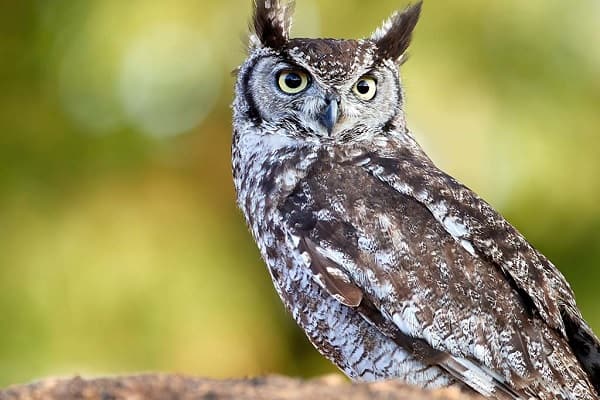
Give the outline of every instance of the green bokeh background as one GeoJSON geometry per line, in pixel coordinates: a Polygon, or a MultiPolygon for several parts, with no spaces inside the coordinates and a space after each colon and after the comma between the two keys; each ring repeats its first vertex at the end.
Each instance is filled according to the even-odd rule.
{"type": "MultiPolygon", "coordinates": [[[[0,387],[49,375],[115,373],[156,370],[224,377],[275,372],[307,376],[335,370],[314,351],[284,311],[235,204],[230,169],[230,107],[234,79],[230,73],[244,58],[244,39],[251,1],[41,0],[4,2],[0,16],[0,387]]],[[[583,313],[596,331],[600,331],[598,284],[600,256],[600,3],[596,0],[569,2],[555,0],[453,1],[428,0],[418,26],[409,61],[403,68],[410,126],[436,162],[491,202],[564,272],[574,288],[583,313]]],[[[368,34],[394,9],[404,7],[403,1],[298,0],[294,36],[360,37],[368,34]]]]}

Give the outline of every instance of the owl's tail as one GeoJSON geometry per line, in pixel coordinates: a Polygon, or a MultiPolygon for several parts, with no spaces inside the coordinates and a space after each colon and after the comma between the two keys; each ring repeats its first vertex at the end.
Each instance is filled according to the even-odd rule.
{"type": "Polygon", "coordinates": [[[498,374],[482,366],[464,358],[449,356],[439,364],[441,367],[458,380],[478,393],[487,397],[504,400],[523,400],[531,398],[529,395],[516,391],[507,384],[505,379],[498,374]]]}

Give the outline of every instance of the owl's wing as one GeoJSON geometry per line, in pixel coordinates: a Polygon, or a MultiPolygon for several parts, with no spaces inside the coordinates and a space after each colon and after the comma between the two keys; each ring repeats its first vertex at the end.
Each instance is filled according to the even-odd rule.
{"type": "Polygon", "coordinates": [[[425,156],[403,146],[393,146],[390,142],[388,151],[380,149],[364,153],[353,161],[360,164],[371,174],[400,193],[412,198],[428,209],[433,216],[455,239],[495,264],[514,282],[514,286],[547,323],[564,334],[565,328],[561,312],[561,306],[566,307],[568,312],[578,313],[573,294],[568,284],[558,270],[540,253],[533,248],[519,232],[488,204],[472,191],[439,169],[425,156]]]}
{"type": "Polygon", "coordinates": [[[377,141],[379,147],[362,152],[355,152],[352,159],[380,181],[392,187],[397,191],[416,200],[425,207],[453,238],[475,255],[484,259],[501,270],[515,291],[519,293],[528,310],[539,317],[550,327],[560,332],[587,373],[596,391],[600,394],[600,342],[582,316],[576,304],[573,292],[562,274],[545,256],[538,251],[509,223],[486,202],[469,189],[436,167],[421,150],[411,137],[390,136],[377,141]]]}
{"type": "Polygon", "coordinates": [[[333,297],[342,303],[357,310],[366,320],[404,349],[421,361],[429,365],[437,365],[444,369],[458,381],[467,385],[480,394],[488,396],[496,395],[503,399],[520,400],[530,399],[530,395],[512,389],[503,377],[482,365],[472,361],[467,358],[454,356],[445,350],[439,350],[413,330],[405,330],[396,323],[403,325],[407,323],[395,314],[391,318],[388,313],[382,312],[382,305],[375,305],[371,296],[364,292],[361,287],[352,281],[352,277],[344,270],[343,266],[329,258],[331,252],[317,245],[310,237],[302,237],[299,242],[299,250],[309,257],[308,262],[316,282],[333,297]]]}
{"type": "MultiPolygon", "coordinates": [[[[382,169],[369,171],[369,164],[374,161],[372,153],[369,160],[364,157],[349,161],[343,166],[333,163],[314,169],[280,207],[291,241],[303,255],[317,282],[331,295],[347,306],[354,308],[383,333],[430,365],[439,365],[460,381],[484,395],[495,395],[499,398],[518,399],[533,396],[531,381],[547,381],[536,371],[543,370],[553,377],[561,375],[560,366],[545,362],[546,352],[564,345],[545,323],[529,314],[527,301],[512,281],[492,262],[476,254],[477,250],[459,237],[459,221],[441,223],[429,209],[411,194],[404,194],[383,179],[382,169]]],[[[556,393],[564,393],[558,377],[556,393]]]]}

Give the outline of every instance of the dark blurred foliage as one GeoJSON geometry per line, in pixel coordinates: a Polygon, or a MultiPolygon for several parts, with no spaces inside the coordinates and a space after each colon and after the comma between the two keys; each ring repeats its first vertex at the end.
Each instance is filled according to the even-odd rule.
{"type": "MultiPolygon", "coordinates": [[[[0,16],[0,385],[30,380],[40,376],[78,373],[93,374],[148,370],[173,371],[212,376],[229,376],[275,372],[308,376],[334,370],[311,347],[283,309],[235,204],[230,171],[230,108],[234,78],[229,74],[242,60],[251,0],[201,1],[32,0],[4,2],[0,16]]],[[[600,300],[596,292],[600,276],[600,137],[600,5],[597,1],[515,0],[489,2],[428,0],[415,36],[409,61],[403,68],[410,125],[436,162],[489,200],[564,272],[572,284],[585,317],[600,332],[600,300]]],[[[390,0],[374,2],[298,0],[295,36],[361,37],[368,34],[393,10],[406,4],[390,0]]]]}

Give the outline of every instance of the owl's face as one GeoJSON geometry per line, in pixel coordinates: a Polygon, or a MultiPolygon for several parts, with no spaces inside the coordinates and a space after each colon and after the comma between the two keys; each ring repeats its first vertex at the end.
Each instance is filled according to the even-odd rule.
{"type": "Polygon", "coordinates": [[[284,47],[257,59],[248,76],[248,94],[252,97],[261,121],[280,127],[287,126],[286,134],[317,138],[324,140],[348,140],[375,130],[379,130],[401,110],[399,75],[396,64],[379,60],[375,57],[376,45],[371,41],[334,40],[328,39],[295,39],[289,41],[284,47]]]}
{"type": "Polygon", "coordinates": [[[277,1],[257,1],[253,23],[254,31],[250,39],[250,55],[239,71],[234,110],[243,112],[241,118],[255,124],[264,133],[320,142],[348,142],[365,138],[403,125],[402,96],[398,67],[410,40],[410,36],[418,17],[420,4],[390,18],[371,38],[360,40],[312,39],[288,39],[288,33],[291,22],[291,9],[277,1]]]}

